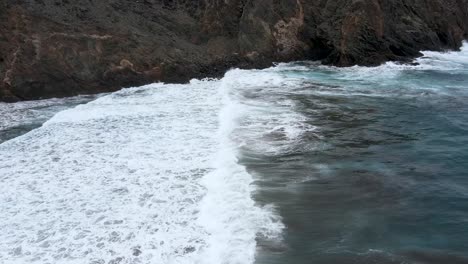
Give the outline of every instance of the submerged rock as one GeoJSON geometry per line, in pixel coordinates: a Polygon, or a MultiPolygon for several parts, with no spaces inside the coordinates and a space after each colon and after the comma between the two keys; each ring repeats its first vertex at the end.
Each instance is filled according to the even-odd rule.
{"type": "Polygon", "coordinates": [[[192,78],[213,77],[221,76],[230,67],[250,68],[255,67],[266,67],[277,61],[308,60],[321,60],[325,63],[339,66],[362,65],[375,65],[390,60],[406,60],[420,55],[419,50],[434,50],[457,49],[468,35],[468,0],[352,0],[307,1],[303,0],[232,0],[228,1],[200,0],[143,0],[135,1],[111,0],[89,1],[51,0],[3,0],[0,4],[0,100],[5,101],[25,100],[111,91],[127,86],[137,86],[157,81],[170,82],[186,82],[192,78]]]}

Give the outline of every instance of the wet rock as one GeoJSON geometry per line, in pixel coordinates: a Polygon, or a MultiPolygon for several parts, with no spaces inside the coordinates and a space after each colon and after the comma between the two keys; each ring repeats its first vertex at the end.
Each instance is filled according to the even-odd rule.
{"type": "Polygon", "coordinates": [[[26,100],[113,91],[122,87],[136,86],[158,81],[184,83],[192,78],[221,77],[227,69],[234,67],[249,68],[269,67],[273,62],[297,60],[321,60],[325,63],[339,66],[362,65],[375,65],[389,60],[406,61],[420,55],[419,50],[459,49],[462,40],[468,38],[468,0],[352,0],[305,1],[301,0],[233,0],[229,1],[199,0],[181,0],[177,1],[157,0],[133,1],[114,0],[90,1],[25,0],[19,1],[5,0],[0,2],[0,101],[26,100]]]}

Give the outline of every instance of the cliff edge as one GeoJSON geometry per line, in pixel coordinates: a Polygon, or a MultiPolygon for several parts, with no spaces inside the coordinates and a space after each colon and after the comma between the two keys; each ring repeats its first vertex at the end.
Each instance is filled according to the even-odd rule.
{"type": "Polygon", "coordinates": [[[318,1],[296,0],[143,0],[130,1],[118,0],[81,1],[62,0],[0,0],[0,101],[15,101],[111,91],[127,86],[136,86],[158,81],[169,82],[185,82],[192,78],[213,77],[221,76],[230,67],[252,68],[269,66],[273,62],[300,60],[320,60],[324,63],[340,66],[361,65],[377,65],[386,61],[410,59],[420,55],[419,50],[435,50],[458,49],[462,41],[468,37],[468,0],[326,0],[318,1]]]}

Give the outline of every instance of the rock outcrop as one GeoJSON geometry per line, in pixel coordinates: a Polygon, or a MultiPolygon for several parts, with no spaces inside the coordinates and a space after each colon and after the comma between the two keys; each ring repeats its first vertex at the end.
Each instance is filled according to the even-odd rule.
{"type": "Polygon", "coordinates": [[[0,0],[0,100],[7,101],[25,100],[112,91],[122,87],[140,85],[156,81],[171,82],[185,82],[192,78],[221,76],[230,67],[265,67],[276,61],[309,60],[321,60],[325,63],[341,66],[360,65],[375,65],[390,60],[405,60],[420,55],[419,50],[439,50],[459,48],[463,39],[468,38],[468,0],[324,0],[318,1],[296,0],[115,0],[83,1],[61,0],[0,0]]]}

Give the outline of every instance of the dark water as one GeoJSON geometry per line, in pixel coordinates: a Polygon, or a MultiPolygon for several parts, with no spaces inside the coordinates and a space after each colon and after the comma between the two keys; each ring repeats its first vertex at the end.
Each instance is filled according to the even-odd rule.
{"type": "Polygon", "coordinates": [[[468,263],[468,57],[466,53],[443,55],[430,53],[427,58],[420,59],[421,66],[412,67],[389,64],[374,69],[366,68],[337,69],[307,64],[285,65],[271,73],[285,79],[282,84],[258,85],[257,90],[244,90],[240,96],[245,105],[262,105],[261,109],[250,112],[251,116],[243,121],[243,127],[238,133],[244,137],[250,137],[251,141],[242,148],[240,160],[255,177],[258,188],[254,198],[261,204],[275,204],[286,227],[282,243],[259,239],[261,249],[257,258],[257,263],[315,263],[319,264],[362,263],[468,263]],[[267,134],[261,124],[267,126],[275,116],[279,120],[267,134]],[[288,117],[271,114],[282,110],[292,111],[288,117]],[[288,132],[292,127],[297,133],[288,132]]]}

